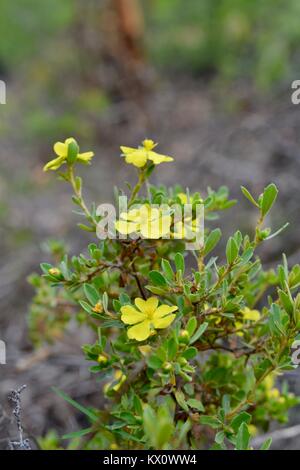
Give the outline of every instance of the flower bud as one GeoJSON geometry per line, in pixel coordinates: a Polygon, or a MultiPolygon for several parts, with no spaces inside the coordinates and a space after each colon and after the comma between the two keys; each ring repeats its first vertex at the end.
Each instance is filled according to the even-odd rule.
{"type": "Polygon", "coordinates": [[[102,313],[103,311],[103,307],[101,302],[99,302],[101,301],[97,302],[95,306],[93,307],[92,311],[96,313],[102,313]]]}
{"type": "Polygon", "coordinates": [[[173,368],[172,364],[169,362],[165,362],[163,365],[163,370],[167,372],[171,371],[173,368]]]}
{"type": "Polygon", "coordinates": [[[98,359],[97,357],[97,361],[100,365],[104,365],[107,364],[108,360],[107,357],[102,354],[99,354],[98,359]]]}
{"type": "Polygon", "coordinates": [[[57,276],[61,275],[61,271],[57,268],[50,268],[48,272],[49,272],[50,275],[57,276]]]}
{"type": "Polygon", "coordinates": [[[79,152],[79,147],[75,139],[72,139],[68,144],[67,157],[67,161],[69,164],[73,164],[76,160],[79,152]]]}
{"type": "Polygon", "coordinates": [[[179,338],[179,342],[181,343],[188,344],[190,337],[190,336],[187,330],[182,329],[181,331],[180,329],[179,338]]]}
{"type": "Polygon", "coordinates": [[[178,360],[178,363],[182,366],[184,366],[188,364],[188,362],[184,357],[180,357],[178,360]]]}

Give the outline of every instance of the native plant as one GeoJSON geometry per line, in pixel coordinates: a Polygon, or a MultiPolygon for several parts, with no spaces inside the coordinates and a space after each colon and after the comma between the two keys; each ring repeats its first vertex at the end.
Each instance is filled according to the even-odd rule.
{"type": "MultiPolygon", "coordinates": [[[[237,201],[229,200],[227,188],[192,194],[176,186],[171,188],[150,185],[151,172],[160,164],[172,162],[173,158],[156,153],[154,141],[145,140],[139,148],[120,147],[126,163],[134,166],[139,174],[136,186],[128,186],[128,207],[114,222],[116,236],[99,237],[99,227],[105,216],[84,200],[81,179],[75,172],[79,163],[90,164],[93,152],[80,153],[77,141],[68,138],[64,143],[55,143],[56,158],[45,166],[45,170],[53,170],[73,188],[73,202],[85,221],[78,226],[95,238],[84,253],[69,257],[61,243],[51,242],[54,264],[42,263],[42,276],[34,274],[30,279],[37,291],[30,311],[30,333],[36,346],[62,338],[70,321],[76,319],[79,325],[89,326],[94,333],[94,344],[84,344],[82,348],[91,372],[99,378],[99,407],[83,407],[62,391],[56,391],[85,415],[89,423],[86,428],[69,434],[67,438],[79,440],[79,446],[88,449],[177,449],[226,448],[251,449],[251,437],[258,429],[266,430],[272,420],[286,422],[288,409],[299,402],[283,385],[281,390],[275,387],[276,376],[296,366],[291,359],[291,348],[300,330],[300,265],[289,267],[285,256],[277,269],[264,270],[256,251],[259,246],[278,234],[265,226],[266,219],[277,197],[277,187],[270,183],[257,199],[244,187],[241,192],[257,210],[257,223],[252,236],[236,230],[227,241],[224,256],[214,256],[221,238],[221,229],[211,228],[220,211],[228,210],[237,201]],[[187,250],[186,238],[192,239],[201,228],[196,222],[196,208],[202,206],[205,222],[202,242],[187,250]],[[184,222],[175,218],[174,207],[189,205],[191,212],[184,222]]],[[[118,190],[116,196],[125,196],[124,191],[118,190]]],[[[268,440],[262,448],[271,446],[268,440]]]]}

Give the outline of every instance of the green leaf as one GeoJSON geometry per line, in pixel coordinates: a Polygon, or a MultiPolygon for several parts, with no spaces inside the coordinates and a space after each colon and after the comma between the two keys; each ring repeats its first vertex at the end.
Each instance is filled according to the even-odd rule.
{"type": "Polygon", "coordinates": [[[245,422],[247,424],[249,424],[251,420],[251,415],[245,411],[243,411],[233,418],[230,424],[234,431],[235,432],[237,432],[241,424],[245,422]]]}
{"type": "Polygon", "coordinates": [[[267,186],[264,190],[261,202],[261,212],[263,217],[265,217],[268,213],[272,207],[277,197],[278,191],[278,190],[275,184],[271,182],[271,184],[267,186]]]}
{"type": "Polygon", "coordinates": [[[178,347],[178,345],[174,338],[170,338],[167,345],[168,349],[168,358],[169,360],[173,360],[175,357],[177,353],[178,347]]]}
{"type": "Polygon", "coordinates": [[[204,322],[198,329],[195,334],[194,334],[190,340],[189,344],[192,344],[198,340],[203,334],[206,330],[208,326],[208,322],[204,322]]]}
{"type": "Polygon", "coordinates": [[[121,436],[119,437],[123,439],[123,440],[131,442],[130,441],[138,442],[139,444],[141,443],[141,439],[137,437],[136,437],[131,433],[129,433],[125,431],[122,429],[117,429],[119,430],[115,430],[114,434],[117,436],[121,436]]]}
{"type": "Polygon", "coordinates": [[[269,438],[261,445],[260,450],[269,450],[270,447],[272,443],[272,439],[271,437],[269,438]]]}
{"type": "Polygon", "coordinates": [[[250,435],[247,424],[244,421],[240,426],[237,434],[236,443],[236,449],[239,450],[246,450],[249,448],[250,436],[250,435]]]}
{"type": "Polygon", "coordinates": [[[284,319],[284,315],[287,316],[287,314],[283,312],[277,304],[273,303],[270,308],[269,323],[270,328],[274,331],[274,327],[281,335],[285,336],[286,335],[284,319]]]}
{"type": "Polygon", "coordinates": [[[81,223],[78,223],[77,226],[81,229],[88,232],[94,232],[95,230],[94,228],[81,223]]]}
{"type": "Polygon", "coordinates": [[[51,264],[45,263],[41,263],[40,265],[41,269],[44,273],[48,275],[49,273],[49,268],[50,270],[53,266],[51,264]]]}
{"type": "Polygon", "coordinates": [[[169,261],[165,259],[162,259],[161,263],[162,269],[167,280],[172,281],[174,278],[174,274],[173,270],[169,261]]]}
{"type": "Polygon", "coordinates": [[[222,235],[222,233],[220,229],[218,228],[213,230],[212,230],[208,236],[205,242],[204,250],[203,252],[204,256],[205,256],[211,252],[215,247],[218,243],[222,235]]]}
{"type": "Polygon", "coordinates": [[[188,400],[187,399],[187,403],[189,407],[198,410],[196,411],[204,412],[205,410],[205,409],[201,401],[192,398],[188,400]]]}
{"type": "Polygon", "coordinates": [[[107,313],[108,311],[108,296],[107,292],[104,292],[102,298],[102,302],[104,311],[107,313]]]}
{"type": "Polygon", "coordinates": [[[182,355],[185,359],[190,360],[197,356],[198,351],[195,347],[191,347],[187,349],[182,353],[182,355]]]}
{"type": "Polygon", "coordinates": [[[152,293],[156,295],[165,295],[166,291],[161,287],[159,287],[147,285],[145,286],[147,290],[148,290],[152,293]]]}
{"type": "Polygon", "coordinates": [[[78,410],[87,416],[88,416],[91,421],[96,422],[98,421],[98,416],[91,410],[85,407],[74,400],[70,397],[64,392],[60,390],[55,387],[52,387],[52,389],[55,393],[61,397],[78,410]]]}
{"type": "Polygon", "coordinates": [[[276,231],[265,238],[265,240],[269,240],[275,237],[285,230],[285,229],[290,225],[288,221],[287,223],[286,223],[280,228],[276,231]]]}
{"type": "Polygon", "coordinates": [[[91,284],[84,284],[83,288],[84,290],[85,295],[89,302],[93,305],[95,305],[100,299],[99,293],[97,291],[91,284]]]}
{"type": "Polygon", "coordinates": [[[248,189],[242,186],[241,187],[242,192],[247,199],[254,205],[259,208],[259,204],[257,202],[248,190],[248,189]]]}
{"type": "Polygon", "coordinates": [[[90,304],[86,303],[88,302],[83,301],[79,301],[80,306],[87,312],[90,314],[92,313],[92,310],[90,304]]]}
{"type": "Polygon", "coordinates": [[[220,431],[216,434],[215,438],[215,442],[220,445],[222,444],[225,438],[225,434],[224,431],[220,431]]]}
{"type": "Polygon", "coordinates": [[[238,253],[238,247],[236,242],[233,237],[230,237],[227,243],[226,248],[226,256],[228,264],[230,265],[236,260],[238,253]]]}
{"type": "Polygon", "coordinates": [[[162,274],[158,271],[154,270],[149,272],[149,277],[152,282],[155,286],[166,286],[167,284],[166,280],[162,274]]]}
{"type": "Polygon", "coordinates": [[[222,400],[222,406],[224,410],[225,414],[228,414],[230,410],[230,396],[228,394],[224,394],[226,395],[223,395],[222,400]]]}
{"type": "Polygon", "coordinates": [[[156,434],[157,420],[156,414],[150,405],[146,404],[144,407],[143,416],[143,424],[145,432],[149,439],[152,439],[153,434],[156,434]]]}
{"type": "Polygon", "coordinates": [[[192,336],[195,331],[197,327],[197,320],[195,316],[193,317],[191,317],[188,322],[185,329],[187,330],[190,336],[192,336]]]}
{"type": "Polygon", "coordinates": [[[183,255],[180,253],[176,253],[174,261],[175,261],[176,270],[181,272],[183,276],[185,269],[185,264],[183,255]]]}
{"type": "Polygon", "coordinates": [[[212,416],[204,415],[200,417],[200,424],[209,426],[210,427],[214,429],[216,429],[220,427],[221,423],[218,418],[212,416]]]}
{"type": "Polygon", "coordinates": [[[174,428],[173,421],[170,414],[168,407],[160,407],[156,413],[149,405],[145,405],[143,413],[143,424],[145,433],[152,447],[156,449],[163,449],[165,445],[169,442],[171,437],[174,432],[174,428]]]}
{"type": "Polygon", "coordinates": [[[92,429],[94,428],[90,427],[81,430],[69,433],[62,436],[62,439],[71,439],[81,437],[90,433],[94,430],[92,429]]]}
{"type": "Polygon", "coordinates": [[[150,356],[147,360],[147,365],[151,368],[155,370],[161,368],[161,367],[163,363],[157,356],[150,356]]]}
{"type": "Polygon", "coordinates": [[[176,390],[175,393],[175,397],[177,402],[184,411],[188,412],[189,410],[188,405],[185,399],[184,393],[180,390],[176,390]]]}
{"type": "Polygon", "coordinates": [[[119,297],[120,302],[122,306],[129,304],[130,304],[131,301],[129,296],[126,293],[122,292],[119,297]]]}
{"type": "Polygon", "coordinates": [[[292,299],[288,294],[281,290],[278,290],[278,294],[283,307],[290,316],[293,315],[294,311],[294,304],[292,299]]]}

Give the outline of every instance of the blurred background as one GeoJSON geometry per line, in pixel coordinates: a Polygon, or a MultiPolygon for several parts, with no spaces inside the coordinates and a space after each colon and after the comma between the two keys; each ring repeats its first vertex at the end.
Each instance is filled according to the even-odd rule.
{"type": "MultiPolygon", "coordinates": [[[[266,266],[276,266],[284,250],[292,264],[299,261],[299,245],[300,107],[291,103],[291,82],[300,78],[300,2],[295,0],[114,0],[20,0],[1,0],[0,29],[0,79],[5,81],[7,88],[6,105],[0,105],[0,337],[7,344],[7,365],[0,367],[0,448],[5,446],[8,432],[13,436],[15,432],[10,422],[6,398],[9,391],[25,383],[28,389],[24,394],[24,424],[29,434],[35,436],[45,435],[52,428],[60,434],[79,428],[81,418],[50,390],[54,384],[82,403],[97,403],[99,384],[90,376],[80,349],[83,340],[90,341],[88,334],[71,328],[64,343],[45,347],[37,354],[28,338],[27,311],[33,291],[26,279],[48,257],[46,239],[67,240],[72,253],[86,246],[89,236],[76,228],[77,217],[72,212],[69,189],[51,174],[41,172],[43,166],[53,155],[53,142],[73,136],[80,142],[82,150],[95,150],[93,169],[83,168],[86,196],[98,204],[113,200],[113,185],[124,185],[124,181],[132,181],[133,173],[119,158],[119,145],[136,146],[145,136],[159,142],[159,150],[175,157],[175,164],[159,169],[153,181],[169,184],[180,183],[193,191],[205,192],[207,187],[228,186],[233,197],[239,199],[239,207],[224,216],[220,222],[225,237],[238,228],[253,231],[256,215],[240,194],[240,186],[245,185],[257,196],[270,180],[276,183],[280,192],[277,208],[269,222],[275,230],[288,220],[292,225],[260,250],[266,266]]],[[[300,411],[291,413],[289,434],[281,431],[274,440],[273,448],[300,448],[300,411]]],[[[292,390],[300,395],[300,374],[296,371],[286,377],[292,390]]]]}

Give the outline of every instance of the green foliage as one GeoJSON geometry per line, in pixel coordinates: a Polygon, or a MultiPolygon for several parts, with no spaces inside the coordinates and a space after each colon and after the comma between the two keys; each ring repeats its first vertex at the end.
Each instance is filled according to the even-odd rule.
{"type": "MultiPolygon", "coordinates": [[[[267,430],[271,421],[286,422],[288,409],[300,402],[283,385],[280,391],[276,386],[276,376],[294,367],[291,360],[291,346],[300,333],[300,265],[289,266],[286,256],[276,270],[264,270],[255,249],[274,233],[264,225],[277,196],[277,187],[271,183],[258,198],[254,197],[243,187],[243,193],[257,211],[257,225],[252,236],[236,230],[227,242],[225,252],[220,258],[211,255],[221,237],[220,229],[209,230],[209,221],[233,205],[224,186],[217,191],[208,188],[206,196],[190,195],[190,199],[204,205],[206,222],[204,244],[193,252],[185,251],[185,234],[180,240],[174,237],[176,221],[172,219],[169,238],[158,237],[150,239],[139,236],[134,239],[106,238],[89,244],[85,252],[69,257],[62,244],[51,242],[48,247],[53,253],[55,262],[41,264],[42,276],[34,275],[30,279],[37,291],[30,312],[30,332],[35,345],[62,339],[71,319],[92,329],[95,341],[82,347],[91,373],[95,374],[106,398],[104,408],[86,408],[61,391],[56,392],[88,420],[88,425],[65,436],[73,446],[77,439],[87,449],[131,448],[140,449],[251,449],[251,435],[260,430],[267,430]]],[[[185,200],[179,186],[169,189],[148,184],[143,194],[143,186],[149,177],[150,161],[138,170],[139,179],[136,187],[131,190],[130,201],[144,205],[155,202],[172,204],[185,200]]],[[[71,158],[66,161],[66,172],[59,175],[73,187],[76,205],[90,230],[94,233],[100,219],[93,203],[90,207],[83,199],[82,189],[74,172],[77,164],[71,158]]],[[[45,449],[57,445],[55,435],[43,440],[45,449]]],[[[271,444],[268,439],[261,448],[266,450],[271,444]]],[[[136,213],[131,212],[131,223],[136,222],[136,213]]],[[[147,150],[140,146],[138,156],[147,150]]]]}
{"type": "Polygon", "coordinates": [[[293,70],[294,55],[300,40],[300,35],[297,22],[300,12],[300,3],[296,0],[250,0],[222,0],[218,1],[206,0],[191,0],[184,2],[180,0],[156,0],[149,5],[145,2],[147,16],[150,20],[149,36],[149,47],[155,61],[162,66],[172,70],[176,69],[209,72],[214,71],[226,78],[245,77],[251,77],[260,87],[266,87],[283,79],[293,70]]]}
{"type": "Polygon", "coordinates": [[[34,55],[42,55],[43,52],[41,48],[45,46],[50,37],[56,34],[69,25],[73,15],[72,4],[71,0],[43,0],[43,2],[37,2],[33,0],[20,0],[16,3],[9,0],[2,0],[1,4],[0,27],[2,34],[0,45],[0,59],[6,66],[16,65],[23,63],[34,55]]]}

